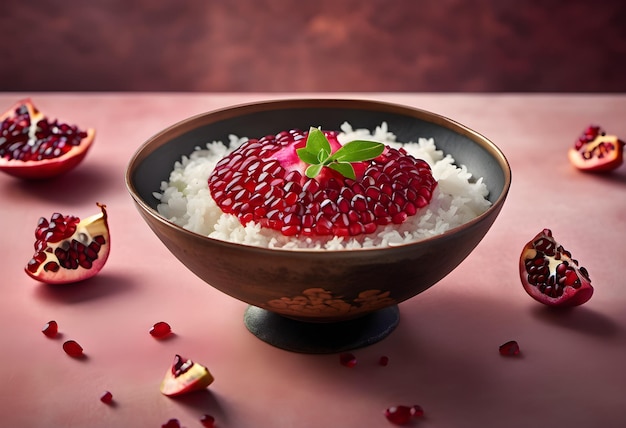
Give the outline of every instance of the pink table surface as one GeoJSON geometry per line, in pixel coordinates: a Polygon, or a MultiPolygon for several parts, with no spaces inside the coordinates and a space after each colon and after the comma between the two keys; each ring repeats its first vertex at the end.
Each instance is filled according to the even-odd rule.
{"type": "Polygon", "coordinates": [[[0,426],[8,427],[158,427],[174,417],[185,427],[200,427],[203,414],[213,414],[219,427],[386,427],[383,409],[396,404],[420,404],[427,414],[412,427],[626,427],[626,291],[624,259],[626,244],[626,165],[606,177],[584,174],[571,167],[565,155],[569,146],[588,123],[599,123],[609,131],[626,138],[626,95],[406,94],[96,94],[0,93],[0,104],[6,108],[25,95],[51,116],[98,129],[95,145],[79,168],[54,181],[31,183],[0,175],[2,240],[0,318],[0,426]],[[353,351],[359,361],[353,369],[341,366],[337,355],[304,355],[273,348],[249,334],[242,321],[245,305],[209,287],[176,261],[142,221],[125,188],[124,175],[129,158],[144,141],[163,128],[192,115],[242,102],[307,96],[379,99],[414,106],[446,115],[487,136],[503,150],[512,165],[513,183],[506,205],[485,239],[454,272],[428,291],[400,305],[401,323],[391,336],[373,346],[353,351]],[[96,212],[96,200],[108,205],[113,248],[107,265],[95,279],[71,286],[45,286],[27,277],[22,269],[32,254],[33,232],[38,218],[58,211],[83,217],[96,212]],[[530,298],[521,287],[516,264],[523,245],[545,226],[551,228],[556,236],[590,272],[596,293],[585,306],[555,314],[530,298]],[[216,379],[208,390],[174,400],[161,395],[158,385],[177,352],[208,366],[216,379]],[[168,340],[158,342],[147,333],[155,321],[168,321],[176,334],[168,340]],[[84,347],[87,359],[75,361],[62,351],[62,342],[73,338],[84,347]],[[499,356],[498,345],[514,338],[522,347],[520,359],[499,356]],[[60,338],[48,339],[40,331],[50,319],[59,322],[60,338]],[[98,399],[105,390],[113,393],[115,405],[105,405],[98,399]],[[389,356],[389,366],[378,366],[379,356],[389,356]]]}

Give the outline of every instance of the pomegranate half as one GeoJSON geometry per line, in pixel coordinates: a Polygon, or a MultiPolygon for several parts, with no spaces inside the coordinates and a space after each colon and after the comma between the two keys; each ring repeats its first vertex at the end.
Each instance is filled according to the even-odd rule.
{"type": "Polygon", "coordinates": [[[580,305],[588,301],[593,296],[593,289],[588,271],[583,266],[579,266],[578,261],[572,258],[572,254],[555,240],[550,229],[544,229],[523,247],[519,262],[520,277],[524,288],[528,294],[536,300],[547,305],[563,307],[580,305]]]}
{"type": "Polygon", "coordinates": [[[18,102],[0,117],[0,170],[14,176],[26,179],[44,179],[57,176],[74,168],[83,160],[95,137],[95,129],[81,130],[76,126],[49,120],[44,114],[35,107],[30,99],[25,99],[18,102]]]}
{"type": "Polygon", "coordinates": [[[601,127],[597,126],[588,126],[579,137],[574,146],[569,149],[568,156],[571,163],[577,168],[584,171],[593,172],[603,172],[612,170],[620,166],[623,162],[623,158],[624,142],[614,135],[607,135],[601,127]]]}
{"type": "Polygon", "coordinates": [[[51,284],[64,284],[78,282],[92,277],[100,271],[106,262],[110,251],[110,236],[105,205],[97,203],[101,212],[81,220],[77,217],[58,213],[53,214],[49,220],[43,217],[39,219],[35,232],[36,241],[34,245],[35,253],[25,268],[26,274],[39,281],[51,284]]]}

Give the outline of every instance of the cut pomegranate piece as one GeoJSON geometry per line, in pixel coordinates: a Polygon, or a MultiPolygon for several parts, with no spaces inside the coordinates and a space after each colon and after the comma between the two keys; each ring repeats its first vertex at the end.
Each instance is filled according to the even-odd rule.
{"type": "Polygon", "coordinates": [[[356,356],[354,354],[350,353],[341,353],[339,357],[340,357],[340,364],[346,367],[352,368],[352,367],[356,366],[357,362],[356,356]]]}
{"type": "Polygon", "coordinates": [[[74,358],[80,358],[84,356],[83,349],[76,341],[72,340],[69,340],[63,343],[63,349],[67,355],[68,355],[74,358]]]}
{"type": "Polygon", "coordinates": [[[0,117],[0,170],[17,177],[29,179],[43,179],[53,177],[68,171],[75,167],[83,160],[92,144],[95,134],[94,129],[80,130],[75,126],[48,120],[33,104],[29,98],[18,102],[0,117]]]}
{"type": "Polygon", "coordinates": [[[54,213],[49,221],[42,217],[39,221],[35,231],[35,253],[25,268],[26,274],[39,281],[51,284],[64,284],[76,282],[90,278],[97,274],[103,267],[108,257],[110,249],[110,238],[105,205],[97,204],[102,211],[81,221],[78,217],[54,213]]]}
{"type": "Polygon", "coordinates": [[[569,149],[568,156],[571,163],[580,170],[594,172],[603,172],[615,169],[623,163],[624,142],[614,135],[607,135],[601,127],[597,126],[588,126],[575,143],[573,147],[569,149]]]}
{"type": "Polygon", "coordinates": [[[166,337],[170,335],[172,332],[170,325],[167,323],[162,321],[154,324],[152,328],[150,329],[149,333],[154,337],[158,339],[161,339],[166,337]]]}
{"type": "Polygon", "coordinates": [[[43,334],[48,337],[52,338],[57,336],[58,332],[58,325],[56,321],[52,320],[47,323],[42,330],[43,334]]]}
{"type": "Polygon", "coordinates": [[[100,397],[100,401],[106,404],[111,404],[113,400],[113,396],[111,392],[107,391],[100,397]]]}
{"type": "Polygon", "coordinates": [[[567,250],[554,239],[550,229],[545,229],[524,246],[520,257],[519,264],[520,277],[524,288],[529,295],[538,301],[550,306],[574,306],[584,304],[593,296],[593,289],[588,271],[577,262],[567,250]]]}
{"type": "MultiPolygon", "coordinates": [[[[374,233],[379,225],[400,224],[429,204],[437,184],[427,162],[410,156],[404,149],[396,149],[386,146],[381,154],[370,160],[329,166],[308,164],[299,157],[298,152],[307,146],[307,139],[311,131],[292,130],[247,141],[219,162],[209,178],[208,184],[212,197],[223,212],[237,216],[242,224],[254,222],[288,236],[352,236],[374,233]],[[309,173],[312,165],[317,173],[312,179],[309,173]]],[[[337,153],[349,144],[343,145],[339,142],[335,131],[324,131],[328,153],[337,153]]],[[[309,152],[305,157],[314,162],[316,157],[309,152]]]]}
{"type": "Polygon", "coordinates": [[[177,354],[171,367],[166,373],[161,385],[160,389],[163,394],[167,396],[175,396],[206,388],[215,380],[207,368],[189,359],[184,358],[177,354]]]}
{"type": "Polygon", "coordinates": [[[516,356],[520,354],[520,349],[518,344],[516,341],[512,340],[507,342],[503,344],[499,347],[499,351],[500,355],[505,356],[516,356]]]}

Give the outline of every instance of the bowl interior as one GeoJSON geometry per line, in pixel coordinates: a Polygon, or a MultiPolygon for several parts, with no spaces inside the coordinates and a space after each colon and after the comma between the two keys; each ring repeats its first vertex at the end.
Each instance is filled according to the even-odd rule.
{"type": "Polygon", "coordinates": [[[195,116],[166,129],[149,140],[141,147],[131,161],[127,173],[127,183],[129,190],[139,198],[138,202],[155,211],[158,201],[151,195],[158,190],[161,182],[167,180],[175,162],[185,154],[191,153],[195,147],[213,141],[228,142],[228,136],[232,134],[256,138],[294,128],[307,129],[311,126],[320,126],[325,129],[338,129],[342,123],[347,121],[355,128],[373,129],[383,122],[387,123],[390,131],[396,134],[398,141],[415,141],[419,137],[433,137],[438,148],[453,156],[458,164],[464,164],[475,177],[483,177],[488,188],[490,202],[495,203],[506,195],[510,181],[510,169],[504,156],[496,146],[485,138],[464,126],[444,117],[423,110],[381,102],[357,100],[314,99],[273,101],[242,105],[195,116]]]}

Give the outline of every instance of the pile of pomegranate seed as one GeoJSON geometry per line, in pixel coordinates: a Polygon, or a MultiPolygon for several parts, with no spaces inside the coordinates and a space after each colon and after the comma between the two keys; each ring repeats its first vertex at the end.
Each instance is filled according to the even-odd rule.
{"type": "Polygon", "coordinates": [[[161,321],[156,323],[152,326],[152,327],[149,332],[154,338],[161,339],[166,337],[170,335],[172,332],[170,325],[165,322],[161,321]]]}
{"type": "Polygon", "coordinates": [[[499,351],[500,355],[505,356],[516,356],[520,354],[520,349],[518,344],[514,339],[503,344],[499,347],[499,351]]]}
{"type": "Polygon", "coordinates": [[[74,358],[80,358],[84,356],[83,352],[83,348],[75,341],[73,340],[69,340],[63,343],[63,349],[67,355],[68,355],[74,358]]]}
{"type": "MultiPolygon", "coordinates": [[[[372,160],[354,165],[356,180],[348,179],[328,168],[316,178],[308,178],[304,174],[307,165],[298,158],[296,150],[305,146],[308,133],[296,129],[257,139],[251,139],[224,158],[217,164],[208,182],[211,195],[223,212],[237,216],[242,224],[253,222],[278,231],[287,236],[352,236],[374,233],[379,225],[400,224],[430,202],[436,183],[428,164],[407,154],[405,150],[387,147],[384,153],[372,160]]],[[[340,145],[337,140],[337,132],[325,131],[326,138],[335,146],[340,145]]]]}
{"type": "Polygon", "coordinates": [[[58,332],[58,324],[56,321],[52,320],[46,324],[42,330],[42,333],[46,336],[50,338],[53,338],[57,336],[58,332]]]}
{"type": "Polygon", "coordinates": [[[422,407],[418,405],[409,406],[401,405],[388,407],[384,412],[385,417],[392,423],[396,425],[407,425],[413,419],[422,417],[424,414],[422,407]]]}
{"type": "Polygon", "coordinates": [[[68,152],[73,146],[77,146],[81,143],[82,139],[87,137],[87,133],[74,126],[59,123],[55,120],[50,122],[45,118],[39,119],[36,124],[31,123],[31,118],[27,105],[20,105],[15,111],[15,115],[4,120],[0,125],[0,157],[25,161],[36,161],[47,159],[57,158],[68,152]]]}

